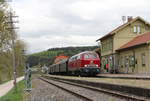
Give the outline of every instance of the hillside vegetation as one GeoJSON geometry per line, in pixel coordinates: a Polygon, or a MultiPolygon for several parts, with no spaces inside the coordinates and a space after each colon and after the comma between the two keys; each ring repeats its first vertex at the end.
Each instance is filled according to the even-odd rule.
{"type": "Polygon", "coordinates": [[[78,53],[85,51],[91,51],[99,47],[97,46],[87,46],[85,47],[69,47],[57,48],[53,48],[49,49],[46,51],[41,52],[29,55],[27,59],[27,63],[29,63],[31,67],[35,66],[36,65],[42,65],[46,64],[47,65],[53,64],[55,57],[61,54],[63,54],[67,56],[72,56],[78,53]]]}

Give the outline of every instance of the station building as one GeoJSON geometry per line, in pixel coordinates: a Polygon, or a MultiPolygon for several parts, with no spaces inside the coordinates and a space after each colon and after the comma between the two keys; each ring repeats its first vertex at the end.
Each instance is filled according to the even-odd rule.
{"type": "Polygon", "coordinates": [[[127,22],[120,26],[115,29],[109,33],[97,40],[98,41],[100,41],[101,45],[101,64],[104,71],[105,71],[106,67],[107,65],[108,67],[108,72],[114,72],[133,73],[150,73],[150,23],[146,21],[142,18],[141,17],[137,17],[133,19],[132,17],[129,17],[127,22]]]}

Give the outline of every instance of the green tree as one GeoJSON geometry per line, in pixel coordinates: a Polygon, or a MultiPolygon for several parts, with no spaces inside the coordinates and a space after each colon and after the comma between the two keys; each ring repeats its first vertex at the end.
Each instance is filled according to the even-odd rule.
{"type": "Polygon", "coordinates": [[[17,34],[14,30],[13,32],[15,33],[12,33],[10,29],[9,29],[11,25],[7,22],[10,22],[9,17],[9,11],[7,10],[8,6],[6,2],[4,0],[0,0],[0,84],[2,80],[3,81],[7,80],[12,79],[13,72],[12,61],[12,51],[13,53],[12,41],[14,38],[14,47],[16,60],[15,61],[16,63],[15,64],[17,68],[17,71],[18,75],[22,75],[23,74],[24,64],[24,56],[22,52],[25,48],[25,43],[22,41],[18,39],[17,34]],[[13,36],[15,37],[12,37],[13,36]]]}

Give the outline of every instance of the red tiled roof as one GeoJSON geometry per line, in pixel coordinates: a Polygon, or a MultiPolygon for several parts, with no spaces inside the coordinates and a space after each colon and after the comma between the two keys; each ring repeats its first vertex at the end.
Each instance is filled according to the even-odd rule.
{"type": "Polygon", "coordinates": [[[145,33],[134,38],[134,39],[120,47],[118,50],[120,50],[128,48],[135,46],[144,44],[148,42],[149,40],[150,42],[150,32],[147,32],[145,33]]]}
{"type": "Polygon", "coordinates": [[[58,55],[54,61],[55,65],[56,64],[62,61],[63,60],[70,58],[69,57],[62,54],[59,55],[59,57],[58,55]]]}

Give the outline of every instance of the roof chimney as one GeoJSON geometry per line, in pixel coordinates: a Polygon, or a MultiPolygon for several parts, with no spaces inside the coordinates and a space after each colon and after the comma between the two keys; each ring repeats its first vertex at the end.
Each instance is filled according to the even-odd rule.
{"type": "Polygon", "coordinates": [[[132,16],[128,16],[127,19],[128,23],[129,22],[134,18],[132,16]]]}
{"type": "Polygon", "coordinates": [[[126,16],[122,16],[123,25],[126,21],[126,16]]]}

